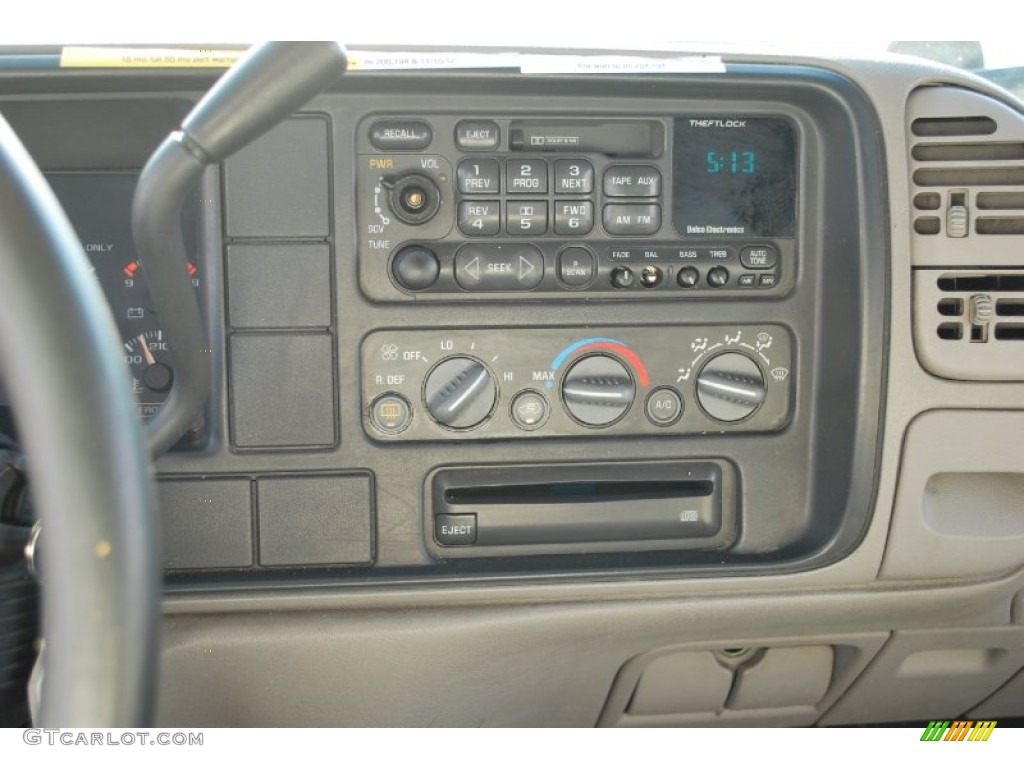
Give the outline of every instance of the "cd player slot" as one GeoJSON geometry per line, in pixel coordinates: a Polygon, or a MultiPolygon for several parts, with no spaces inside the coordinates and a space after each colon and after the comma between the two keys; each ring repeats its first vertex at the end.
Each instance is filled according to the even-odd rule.
{"type": "Polygon", "coordinates": [[[670,462],[646,464],[520,467],[503,469],[442,470],[433,477],[433,539],[446,554],[473,549],[482,557],[510,547],[533,548],[537,551],[572,551],[577,548],[599,546],[601,551],[629,550],[641,543],[647,548],[720,548],[731,540],[732,532],[731,486],[731,471],[714,462],[670,462]]]}
{"type": "Polygon", "coordinates": [[[711,496],[715,486],[711,481],[683,480],[679,481],[628,481],[557,483],[532,484],[528,485],[457,488],[448,489],[445,493],[446,501],[451,505],[496,505],[526,503],[551,505],[590,502],[608,503],[622,501],[639,501],[711,496]]]}

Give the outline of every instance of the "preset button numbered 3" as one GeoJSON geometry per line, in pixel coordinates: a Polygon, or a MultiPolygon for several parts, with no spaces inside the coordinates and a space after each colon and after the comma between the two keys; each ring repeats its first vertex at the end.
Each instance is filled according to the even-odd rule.
{"type": "Polygon", "coordinates": [[[583,160],[557,160],[554,164],[554,181],[556,194],[589,194],[593,192],[594,184],[594,169],[590,162],[583,160]]]}

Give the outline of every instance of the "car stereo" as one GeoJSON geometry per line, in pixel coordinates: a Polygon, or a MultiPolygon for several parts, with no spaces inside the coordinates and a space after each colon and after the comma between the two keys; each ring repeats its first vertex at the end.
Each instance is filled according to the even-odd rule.
{"type": "Polygon", "coordinates": [[[797,132],[789,118],[773,115],[700,115],[574,118],[441,115],[422,117],[374,115],[363,120],[358,131],[356,195],[360,283],[367,296],[380,301],[511,299],[669,299],[786,295],[794,285],[797,254],[797,132]]]}

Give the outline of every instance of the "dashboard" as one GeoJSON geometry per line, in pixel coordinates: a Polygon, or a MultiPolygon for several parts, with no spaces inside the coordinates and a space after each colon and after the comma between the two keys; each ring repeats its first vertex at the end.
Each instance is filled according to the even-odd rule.
{"type": "MultiPolygon", "coordinates": [[[[968,75],[912,60],[855,61],[736,56],[715,74],[523,75],[499,71],[355,72],[205,176],[181,214],[189,271],[208,335],[212,396],[180,442],[156,463],[166,585],[160,722],[175,724],[819,725],[1024,715],[1024,466],[1024,367],[1020,366],[1024,115],[1012,97],[968,75]],[[231,664],[196,663],[201,648],[229,656],[231,664]]],[[[174,383],[173,345],[147,294],[145,259],[131,239],[131,200],[142,164],[211,82],[209,74],[93,70],[39,74],[0,70],[0,110],[39,163],[77,231],[116,319],[141,420],[152,418],[174,383]]]]}

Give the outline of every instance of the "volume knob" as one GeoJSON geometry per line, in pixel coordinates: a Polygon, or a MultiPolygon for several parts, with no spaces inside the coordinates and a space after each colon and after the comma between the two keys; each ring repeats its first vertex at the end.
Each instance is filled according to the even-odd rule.
{"type": "Polygon", "coordinates": [[[437,423],[455,429],[467,429],[477,426],[490,415],[496,400],[496,387],[488,370],[478,360],[461,356],[444,359],[430,372],[426,380],[424,391],[427,410],[437,423]]]}

